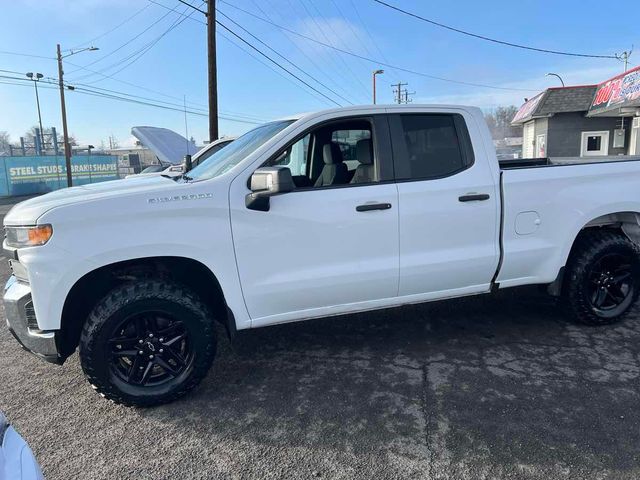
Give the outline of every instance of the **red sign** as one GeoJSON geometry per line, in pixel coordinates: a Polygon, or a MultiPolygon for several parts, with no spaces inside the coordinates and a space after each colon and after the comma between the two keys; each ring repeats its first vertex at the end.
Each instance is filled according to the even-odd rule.
{"type": "Polygon", "coordinates": [[[541,92],[541,93],[532,98],[522,105],[512,120],[512,124],[518,122],[530,116],[535,110],[545,92],[541,92]]]}
{"type": "Polygon", "coordinates": [[[624,106],[640,106],[640,66],[615,77],[600,84],[597,89],[592,105],[590,109],[590,113],[595,111],[597,112],[612,108],[624,106]]]}

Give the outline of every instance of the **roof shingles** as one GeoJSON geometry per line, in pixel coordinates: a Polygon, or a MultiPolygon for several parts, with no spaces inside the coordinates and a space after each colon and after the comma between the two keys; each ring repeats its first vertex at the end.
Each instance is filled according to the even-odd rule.
{"type": "Polygon", "coordinates": [[[523,123],[533,118],[544,117],[550,116],[557,113],[577,112],[588,111],[597,88],[596,84],[585,86],[554,88],[549,88],[543,93],[543,97],[535,108],[529,115],[516,119],[519,116],[514,117],[514,121],[518,123],[523,123]]]}

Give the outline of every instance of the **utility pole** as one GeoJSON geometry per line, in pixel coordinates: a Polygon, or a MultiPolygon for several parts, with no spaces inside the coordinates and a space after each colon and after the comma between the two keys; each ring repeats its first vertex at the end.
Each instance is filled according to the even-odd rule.
{"type": "Polygon", "coordinates": [[[633,52],[633,45],[632,47],[629,51],[625,51],[620,54],[621,55],[616,55],[616,58],[624,63],[624,71],[625,73],[628,69],[629,58],[633,52]]]}
{"type": "Polygon", "coordinates": [[[411,98],[410,100],[410,95],[413,95],[417,92],[408,92],[407,89],[404,89],[403,94],[403,102],[404,104],[408,104],[412,102],[411,98]]]}
{"type": "Polygon", "coordinates": [[[67,122],[65,98],[64,93],[63,68],[62,59],[69,56],[85,51],[95,51],[99,49],[93,46],[74,51],[72,50],[67,55],[63,56],[61,53],[61,49],[60,44],[57,44],[58,77],[61,103],[61,109],[63,129],[63,138],[65,157],[65,161],[67,181],[67,186],[72,187],[71,154],[71,148],[69,141],[67,122]]]}
{"type": "Polygon", "coordinates": [[[207,44],[208,66],[209,127],[209,141],[212,142],[219,138],[218,119],[217,77],[216,37],[216,13],[215,0],[206,0],[207,4],[207,12],[185,0],[177,0],[180,2],[205,15],[207,26],[207,44]]]}
{"type": "Polygon", "coordinates": [[[624,71],[626,72],[628,69],[629,58],[632,52],[633,51],[626,52],[626,50],[623,54],[624,62],[624,71]]]}
{"type": "Polygon", "coordinates": [[[207,0],[207,29],[208,71],[209,105],[209,139],[211,143],[219,138],[218,119],[217,77],[216,37],[216,19],[215,0],[207,0]]]}
{"type": "Polygon", "coordinates": [[[65,161],[67,181],[67,186],[71,188],[72,184],[71,157],[71,149],[69,143],[67,122],[65,98],[64,93],[64,89],[62,57],[60,44],[57,44],[58,77],[61,103],[61,108],[63,132],[63,144],[65,156],[65,161]]]}
{"type": "Polygon", "coordinates": [[[392,84],[392,87],[395,87],[393,91],[396,99],[396,103],[398,104],[402,104],[403,103],[402,98],[403,86],[407,86],[409,84],[400,82],[396,84],[392,84]]]}

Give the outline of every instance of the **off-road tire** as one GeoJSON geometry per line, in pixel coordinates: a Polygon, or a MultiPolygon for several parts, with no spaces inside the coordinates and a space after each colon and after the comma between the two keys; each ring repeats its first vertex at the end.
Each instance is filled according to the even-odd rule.
{"type": "Polygon", "coordinates": [[[582,232],[578,237],[570,255],[564,276],[562,299],[563,307],[573,321],[583,324],[594,326],[607,325],[621,321],[633,311],[640,291],[640,248],[621,232],[607,229],[590,229],[582,232]],[[628,255],[631,259],[631,276],[633,283],[633,287],[628,304],[619,314],[611,317],[605,317],[595,312],[590,299],[589,289],[592,270],[599,260],[606,256],[612,254],[628,255]]]}
{"type": "Polygon", "coordinates": [[[99,394],[116,403],[129,406],[148,407],[171,402],[182,396],[197,386],[206,375],[216,354],[216,336],[214,319],[208,307],[194,294],[188,288],[170,281],[141,279],[120,285],[112,290],[95,306],[85,323],[81,334],[79,350],[80,362],[85,375],[92,386],[99,394]],[[122,317],[148,308],[149,302],[175,312],[186,329],[193,344],[194,357],[191,367],[179,384],[173,386],[167,391],[160,391],[151,387],[141,386],[137,392],[125,391],[118,386],[118,380],[111,371],[109,356],[111,347],[109,343],[111,331],[122,317]]]}

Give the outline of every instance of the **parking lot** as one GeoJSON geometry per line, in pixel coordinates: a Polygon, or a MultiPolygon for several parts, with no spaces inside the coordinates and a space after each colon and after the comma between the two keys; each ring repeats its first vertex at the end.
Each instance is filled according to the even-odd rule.
{"type": "MultiPolygon", "coordinates": [[[[591,328],[567,324],[552,300],[534,289],[507,291],[491,297],[466,299],[268,328],[245,333],[233,348],[224,340],[214,367],[201,386],[182,400],[162,407],[142,410],[117,406],[98,397],[83,378],[76,354],[62,367],[49,365],[21,350],[0,320],[0,407],[34,449],[48,479],[85,478],[278,478],[473,479],[638,478],[640,474],[640,316],[613,327],[591,328]]],[[[2,261],[0,279],[6,281],[9,267],[2,261]]]]}

